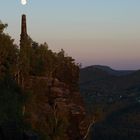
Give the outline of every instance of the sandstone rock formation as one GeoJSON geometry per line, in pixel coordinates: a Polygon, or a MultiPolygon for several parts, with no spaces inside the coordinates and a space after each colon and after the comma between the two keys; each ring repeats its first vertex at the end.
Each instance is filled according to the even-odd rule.
{"type": "Polygon", "coordinates": [[[49,79],[45,77],[31,77],[29,78],[31,79],[26,82],[26,90],[30,92],[28,93],[30,96],[26,104],[24,109],[24,113],[26,120],[31,126],[34,130],[41,133],[47,135],[45,136],[55,140],[59,139],[70,140],[81,140],[84,134],[83,129],[82,127],[81,129],[81,123],[85,118],[85,114],[86,114],[83,102],[79,92],[71,90],[69,86],[62,82],[56,79],[49,79]]]}

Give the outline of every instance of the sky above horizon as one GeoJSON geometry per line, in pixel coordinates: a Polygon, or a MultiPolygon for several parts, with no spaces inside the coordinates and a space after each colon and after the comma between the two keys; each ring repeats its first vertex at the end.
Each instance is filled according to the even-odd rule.
{"type": "Polygon", "coordinates": [[[5,23],[8,23],[8,27],[6,31],[9,34],[14,38],[16,43],[19,43],[21,18],[21,14],[26,14],[27,18],[27,22],[28,32],[32,39],[40,43],[47,42],[51,50],[57,51],[63,48],[67,54],[75,58],[78,63],[82,63],[83,66],[94,65],[98,64],[111,66],[112,68],[119,69],[140,69],[140,4],[140,0],[27,0],[27,5],[23,6],[20,0],[0,0],[0,20],[5,23]]]}

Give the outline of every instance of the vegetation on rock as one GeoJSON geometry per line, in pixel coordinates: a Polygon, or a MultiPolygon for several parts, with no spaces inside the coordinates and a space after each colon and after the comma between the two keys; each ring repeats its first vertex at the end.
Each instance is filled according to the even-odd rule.
{"type": "Polygon", "coordinates": [[[0,22],[0,139],[10,139],[10,137],[14,138],[11,140],[20,140],[27,139],[27,136],[35,136],[33,132],[38,134],[39,139],[48,140],[63,140],[61,139],[70,140],[76,140],[81,139],[82,135],[80,131],[80,123],[84,117],[85,113],[83,105],[82,100],[78,92],[79,68],[79,64],[76,64],[74,58],[67,56],[63,50],[57,53],[53,52],[48,47],[47,43],[41,44],[34,42],[31,38],[27,36],[22,40],[20,40],[20,51],[17,45],[14,44],[14,40],[7,34],[4,33],[4,29],[8,26],[0,22]],[[7,129],[13,130],[19,134],[18,135],[12,132],[13,136],[9,134],[9,137],[4,134],[10,132],[7,129]],[[5,128],[3,124],[8,124],[5,128]],[[13,126],[10,125],[12,122],[13,126]],[[20,133],[18,132],[20,129],[20,133]]]}

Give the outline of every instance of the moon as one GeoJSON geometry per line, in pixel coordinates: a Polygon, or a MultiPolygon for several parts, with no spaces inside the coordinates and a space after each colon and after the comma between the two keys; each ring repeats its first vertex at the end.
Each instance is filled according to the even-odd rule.
{"type": "Polygon", "coordinates": [[[26,5],[27,4],[27,0],[21,0],[22,5],[26,5]]]}

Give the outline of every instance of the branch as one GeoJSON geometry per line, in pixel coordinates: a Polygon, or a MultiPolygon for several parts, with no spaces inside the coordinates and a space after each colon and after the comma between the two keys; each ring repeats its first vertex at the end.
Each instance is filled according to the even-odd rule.
{"type": "Polygon", "coordinates": [[[86,133],[82,140],[86,140],[89,134],[91,127],[95,124],[95,120],[93,119],[91,123],[89,125],[86,133]]]}

